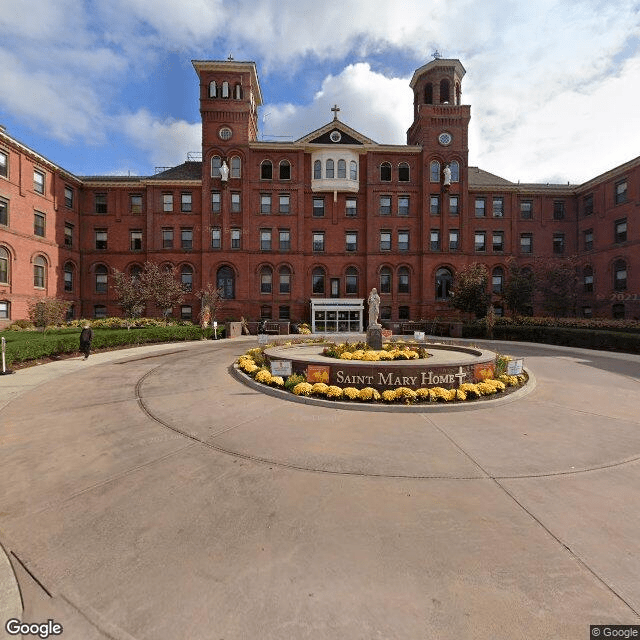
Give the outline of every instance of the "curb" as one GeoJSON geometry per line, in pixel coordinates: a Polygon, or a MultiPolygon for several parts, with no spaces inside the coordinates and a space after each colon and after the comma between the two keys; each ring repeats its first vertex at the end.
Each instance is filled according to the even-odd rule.
{"type": "Polygon", "coordinates": [[[0,639],[11,637],[5,633],[5,623],[12,618],[22,619],[23,607],[22,599],[17,579],[7,554],[1,543],[0,545],[0,623],[2,626],[0,629],[0,639]]]}

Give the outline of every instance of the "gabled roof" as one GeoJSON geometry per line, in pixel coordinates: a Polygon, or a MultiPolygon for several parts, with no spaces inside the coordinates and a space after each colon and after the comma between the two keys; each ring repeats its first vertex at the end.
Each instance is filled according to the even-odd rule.
{"type": "Polygon", "coordinates": [[[376,142],[353,129],[342,122],[338,119],[334,119],[322,127],[304,136],[296,141],[298,143],[332,145],[346,144],[367,145],[376,145],[376,142]],[[340,142],[335,142],[330,139],[330,135],[334,130],[340,132],[341,138],[340,142]]]}

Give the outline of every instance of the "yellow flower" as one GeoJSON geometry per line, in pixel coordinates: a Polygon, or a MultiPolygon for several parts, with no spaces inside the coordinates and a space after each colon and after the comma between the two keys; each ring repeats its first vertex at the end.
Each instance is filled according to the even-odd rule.
{"type": "Polygon", "coordinates": [[[256,381],[264,384],[268,384],[272,381],[272,377],[269,371],[265,370],[261,370],[256,374],[255,379],[256,381]]]}
{"type": "Polygon", "coordinates": [[[246,373],[251,374],[259,370],[259,367],[252,362],[250,362],[241,367],[246,373]]]}
{"type": "Polygon", "coordinates": [[[420,388],[416,390],[416,395],[417,399],[424,401],[429,401],[431,397],[430,390],[429,388],[420,388]]]}
{"type": "Polygon", "coordinates": [[[327,384],[320,382],[321,383],[317,383],[313,384],[312,389],[312,393],[317,394],[325,395],[329,387],[327,384]]]}
{"type": "Polygon", "coordinates": [[[363,355],[362,360],[365,361],[377,361],[380,359],[379,358],[378,354],[374,351],[366,351],[363,355]]]}
{"type": "Polygon", "coordinates": [[[348,387],[343,389],[343,395],[349,399],[354,400],[358,398],[360,391],[357,389],[353,387],[348,387]]]}
{"type": "Polygon", "coordinates": [[[340,356],[340,359],[351,360],[352,358],[352,354],[349,352],[344,351],[340,356]]]}
{"type": "Polygon", "coordinates": [[[272,376],[270,383],[270,384],[281,387],[284,386],[284,379],[280,376],[272,376]]]}
{"type": "Polygon", "coordinates": [[[415,391],[407,387],[398,387],[395,391],[396,398],[410,400],[410,401],[415,400],[417,396],[415,391]]]}
{"type": "Polygon", "coordinates": [[[462,401],[466,401],[467,397],[466,392],[461,389],[457,389],[456,392],[456,399],[462,401]]]}
{"type": "Polygon", "coordinates": [[[380,400],[380,395],[378,391],[370,387],[366,387],[359,391],[358,398],[362,401],[376,400],[380,400]]]}
{"type": "Polygon", "coordinates": [[[381,395],[383,400],[387,402],[392,402],[396,399],[396,395],[395,390],[384,390],[381,395]]]}
{"type": "Polygon", "coordinates": [[[306,382],[303,382],[296,385],[293,390],[293,394],[300,396],[300,395],[307,396],[312,392],[312,385],[306,382]]]}
{"type": "Polygon", "coordinates": [[[332,385],[328,387],[326,394],[328,398],[337,399],[341,399],[343,395],[343,391],[340,387],[332,385]]]}

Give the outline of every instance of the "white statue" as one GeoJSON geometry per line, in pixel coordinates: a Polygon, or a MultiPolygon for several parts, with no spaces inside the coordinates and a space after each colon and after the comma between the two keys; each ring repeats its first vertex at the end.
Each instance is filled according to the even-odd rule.
{"type": "Polygon", "coordinates": [[[380,297],[377,292],[376,288],[373,288],[370,293],[368,300],[369,326],[373,326],[378,325],[378,318],[380,306],[380,297]]]}
{"type": "Polygon", "coordinates": [[[227,181],[229,176],[229,169],[226,163],[227,162],[223,160],[222,164],[219,170],[220,172],[221,180],[223,181],[227,181]]]}
{"type": "Polygon", "coordinates": [[[452,173],[449,164],[447,164],[444,169],[443,171],[444,177],[443,185],[446,186],[450,186],[451,182],[452,173]]]}

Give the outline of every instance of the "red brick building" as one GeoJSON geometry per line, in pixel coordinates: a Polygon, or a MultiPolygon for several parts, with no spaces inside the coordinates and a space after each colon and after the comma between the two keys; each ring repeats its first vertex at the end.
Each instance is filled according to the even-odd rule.
{"type": "Polygon", "coordinates": [[[202,161],[191,161],[148,177],[74,176],[0,130],[0,323],[26,317],[26,302],[35,295],[59,296],[73,302],[73,317],[119,315],[110,284],[112,267],[131,272],[148,260],[176,265],[189,292],[175,315],[196,318],[199,308],[194,292],[212,281],[223,287],[227,298],[223,315],[310,321],[310,299],[361,300],[375,286],[380,293],[382,320],[418,319],[451,314],[447,299],[457,270],[472,262],[482,262],[490,269],[497,311],[509,256],[526,266],[536,257],[579,256],[577,314],[589,316],[640,318],[640,157],[580,185],[515,184],[467,164],[470,106],[461,104],[464,68],[458,60],[435,59],[416,71],[410,83],[414,93],[414,121],[407,133],[407,146],[377,143],[339,121],[337,108],[328,124],[291,143],[258,140],[258,109],[263,101],[254,62],[193,61],[199,80],[202,123],[202,161]]]}

